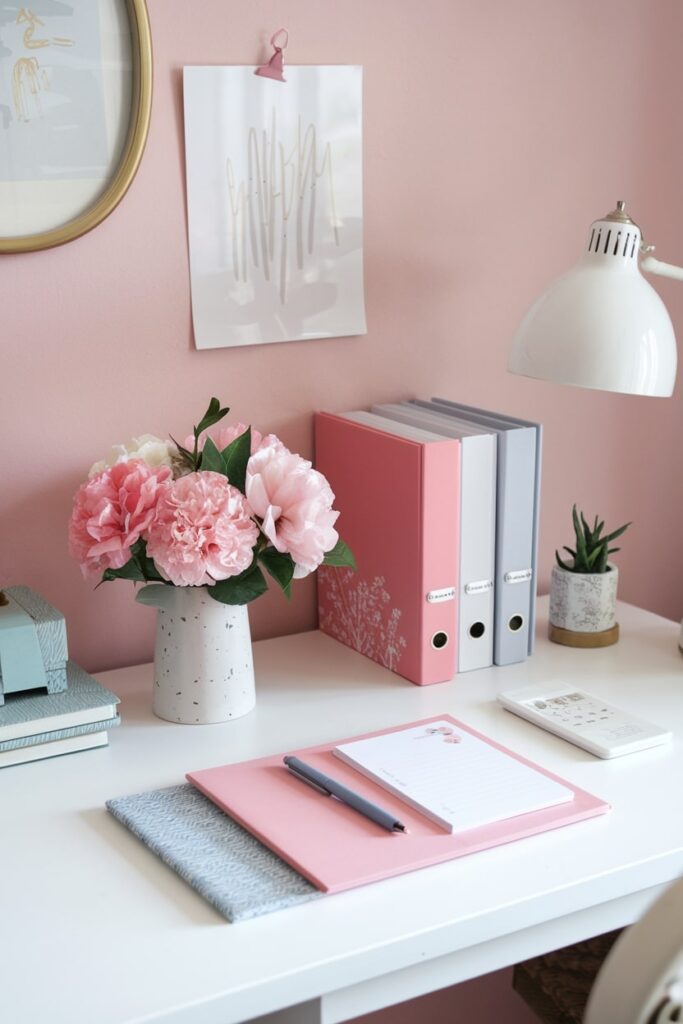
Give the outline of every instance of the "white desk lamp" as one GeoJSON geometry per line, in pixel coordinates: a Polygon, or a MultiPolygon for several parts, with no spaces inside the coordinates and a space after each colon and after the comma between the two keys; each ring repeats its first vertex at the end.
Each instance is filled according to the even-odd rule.
{"type": "MultiPolygon", "coordinates": [[[[510,373],[581,387],[648,396],[669,396],[673,393],[677,364],[676,343],[672,323],[662,300],[641,273],[641,269],[657,274],[683,280],[683,269],[656,260],[652,255],[655,247],[644,244],[640,230],[625,211],[625,202],[619,201],[615,210],[593,224],[584,254],[574,268],[554,282],[526,314],[514,338],[508,365],[510,373]]],[[[680,645],[683,650],[683,622],[680,645]]]]}
{"type": "Polygon", "coordinates": [[[659,262],[651,254],[654,247],[645,245],[639,228],[625,212],[623,201],[618,201],[616,210],[592,224],[585,252],[576,266],[554,282],[529,310],[515,336],[508,366],[513,373],[570,385],[639,395],[670,396],[673,390],[677,362],[675,336],[669,315],[659,295],[641,274],[641,269],[683,280],[683,269],[659,262]]]}

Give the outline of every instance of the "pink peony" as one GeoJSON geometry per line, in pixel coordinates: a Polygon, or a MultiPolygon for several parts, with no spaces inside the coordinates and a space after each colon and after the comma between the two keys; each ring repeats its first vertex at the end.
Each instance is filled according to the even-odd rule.
{"type": "Polygon", "coordinates": [[[84,577],[96,578],[107,568],[121,568],[131,557],[130,548],[147,530],[154,516],[159,498],[169,485],[172,473],[167,466],[152,468],[141,460],[130,460],[105,469],[82,485],[76,494],[69,529],[69,551],[80,564],[84,577]]]}
{"type": "MultiPolygon", "coordinates": [[[[217,429],[202,432],[199,438],[199,450],[202,450],[207,436],[211,437],[219,451],[223,451],[227,447],[238,437],[246,432],[248,426],[240,422],[232,425],[224,425],[217,429]]],[[[285,450],[283,445],[275,435],[271,434],[264,436],[252,426],[251,437],[251,455],[263,447],[270,446],[278,447],[285,450]]],[[[194,436],[190,435],[185,439],[184,447],[193,452],[194,442],[194,436]]]]}
{"type": "Polygon", "coordinates": [[[176,479],[161,498],[148,536],[147,549],[161,575],[177,586],[203,586],[237,575],[251,564],[253,557],[252,549],[258,538],[258,528],[250,517],[251,511],[241,492],[229,484],[224,476],[215,472],[201,471],[176,479]]]}
{"type": "Polygon", "coordinates": [[[264,446],[252,456],[247,465],[245,492],[253,512],[262,519],[262,531],[277,551],[289,553],[296,564],[295,576],[302,577],[315,570],[323,560],[325,553],[334,547],[339,536],[333,527],[339,513],[332,509],[334,495],[325,477],[313,468],[310,462],[280,446],[264,446]]]}

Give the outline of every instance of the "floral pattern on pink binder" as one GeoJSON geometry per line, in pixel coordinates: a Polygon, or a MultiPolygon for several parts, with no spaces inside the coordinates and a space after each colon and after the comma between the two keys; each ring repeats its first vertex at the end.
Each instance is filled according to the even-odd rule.
{"type": "Polygon", "coordinates": [[[399,629],[402,610],[391,606],[391,595],[385,588],[385,576],[376,576],[370,581],[364,579],[356,572],[340,569],[331,570],[323,566],[318,571],[319,581],[325,584],[320,587],[320,627],[326,632],[359,652],[391,670],[396,670],[407,644],[399,629]]]}

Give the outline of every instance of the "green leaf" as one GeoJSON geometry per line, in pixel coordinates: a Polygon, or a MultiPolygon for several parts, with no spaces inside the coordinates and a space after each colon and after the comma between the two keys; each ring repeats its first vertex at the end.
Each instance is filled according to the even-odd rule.
{"type": "Polygon", "coordinates": [[[249,427],[245,432],[233,440],[221,453],[226,466],[226,473],[230,483],[244,493],[245,487],[246,469],[251,453],[251,428],[249,427]]]}
{"type": "Polygon", "coordinates": [[[589,547],[593,541],[592,532],[584,516],[583,512],[581,512],[580,516],[586,542],[589,547]]]}
{"type": "Polygon", "coordinates": [[[608,543],[614,540],[618,537],[622,535],[625,531],[633,523],[629,522],[624,525],[623,526],[602,538],[605,543],[608,543]]]}
{"type": "Polygon", "coordinates": [[[576,557],[576,551],[565,545],[563,545],[563,550],[567,551],[575,560],[576,557]]]}
{"type": "Polygon", "coordinates": [[[147,554],[146,541],[140,538],[131,549],[143,573],[144,578],[149,581],[167,583],[159,572],[153,560],[147,554]]]}
{"type": "Polygon", "coordinates": [[[566,563],[561,559],[558,551],[556,549],[555,555],[557,564],[563,569],[570,572],[574,572],[574,568],[566,563]]]}
{"type": "Polygon", "coordinates": [[[587,560],[587,565],[591,571],[600,556],[603,549],[603,545],[599,545],[589,554],[587,560]]]}
{"type": "Polygon", "coordinates": [[[171,436],[171,438],[184,462],[194,471],[196,468],[196,459],[192,452],[182,446],[171,436]]]}
{"type": "Polygon", "coordinates": [[[291,597],[291,584],[293,577],[295,564],[290,554],[282,553],[269,546],[260,553],[259,558],[262,563],[270,575],[280,586],[287,597],[291,597]]]}
{"type": "Polygon", "coordinates": [[[146,581],[146,578],[136,558],[132,556],[121,568],[117,569],[108,568],[104,570],[101,582],[111,581],[117,579],[122,579],[134,581],[146,581]]]}
{"type": "Polygon", "coordinates": [[[171,585],[161,585],[157,583],[152,583],[136,591],[135,600],[143,605],[155,607],[165,607],[165,603],[170,597],[171,585]]]}
{"type": "Polygon", "coordinates": [[[357,566],[354,555],[350,549],[340,537],[334,548],[327,552],[323,560],[324,565],[339,567],[348,567],[356,570],[357,566]]]}
{"type": "Polygon", "coordinates": [[[207,593],[215,600],[225,604],[234,605],[241,605],[249,603],[266,592],[267,588],[266,580],[258,565],[252,564],[247,570],[238,576],[217,582],[212,586],[207,587],[207,593]]]}
{"type": "Polygon", "coordinates": [[[608,549],[608,555],[619,552],[622,549],[619,547],[614,547],[616,548],[612,548],[608,549]]]}
{"type": "Polygon", "coordinates": [[[576,546],[577,555],[575,561],[575,569],[581,572],[586,572],[586,567],[588,554],[586,540],[577,514],[576,505],[573,505],[572,518],[576,536],[576,546]]]}
{"type": "Polygon", "coordinates": [[[200,421],[198,425],[194,427],[194,434],[196,439],[205,430],[214,425],[226,416],[230,410],[229,407],[221,408],[219,400],[214,397],[211,400],[206,412],[200,421]]]}
{"type": "Polygon", "coordinates": [[[593,571],[597,573],[605,573],[607,570],[608,551],[606,543],[600,550],[600,555],[595,564],[593,571]]]}
{"type": "Polygon", "coordinates": [[[131,557],[120,569],[106,569],[103,573],[101,583],[119,579],[124,579],[136,582],[144,582],[167,583],[159,573],[152,559],[147,556],[145,540],[139,539],[130,549],[131,557]]]}
{"type": "Polygon", "coordinates": [[[225,460],[223,456],[216,446],[211,437],[207,437],[205,441],[202,453],[201,466],[202,471],[212,471],[223,475],[227,475],[227,469],[225,460]]]}

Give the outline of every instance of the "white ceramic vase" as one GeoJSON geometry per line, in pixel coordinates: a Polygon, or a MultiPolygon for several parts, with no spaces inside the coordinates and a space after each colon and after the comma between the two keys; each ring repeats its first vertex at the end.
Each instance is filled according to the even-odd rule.
{"type": "Polygon", "coordinates": [[[157,586],[145,588],[144,602],[157,606],[157,621],[154,666],[153,712],[160,718],[182,724],[203,724],[224,722],[247,714],[255,705],[255,693],[252,648],[247,605],[226,605],[214,600],[203,587],[183,587],[157,586]]]}
{"type": "Polygon", "coordinates": [[[618,568],[610,564],[607,572],[587,574],[569,572],[556,565],[552,567],[550,597],[550,621],[552,625],[570,631],[587,633],[602,632],[612,629],[616,622],[616,607],[618,576],[618,568]]]}

